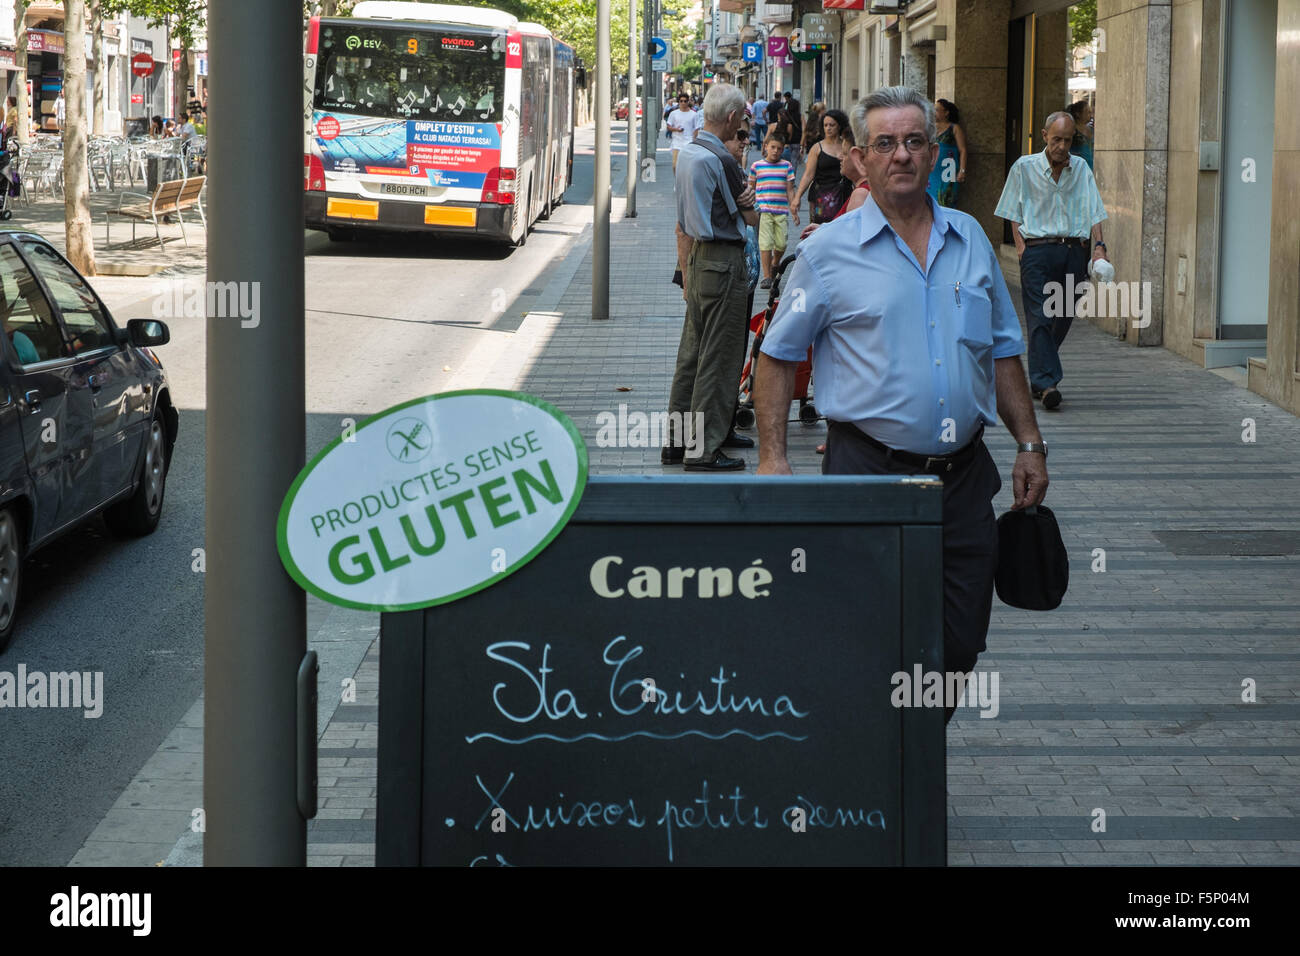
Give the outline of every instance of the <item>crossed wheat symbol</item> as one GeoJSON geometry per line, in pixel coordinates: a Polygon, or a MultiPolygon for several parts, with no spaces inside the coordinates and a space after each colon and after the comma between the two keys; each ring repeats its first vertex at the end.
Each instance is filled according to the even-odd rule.
{"type": "Polygon", "coordinates": [[[423,452],[427,446],[422,445],[416,440],[423,430],[423,423],[417,422],[409,435],[403,432],[399,429],[394,428],[394,433],[403,439],[404,444],[399,454],[399,458],[406,458],[412,447],[423,452]]]}

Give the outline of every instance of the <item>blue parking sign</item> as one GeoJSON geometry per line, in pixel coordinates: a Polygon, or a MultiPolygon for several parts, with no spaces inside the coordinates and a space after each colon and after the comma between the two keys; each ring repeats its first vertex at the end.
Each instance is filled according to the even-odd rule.
{"type": "Polygon", "coordinates": [[[763,58],[762,53],[762,44],[758,43],[747,43],[743,45],[743,61],[748,62],[761,62],[763,58]]]}

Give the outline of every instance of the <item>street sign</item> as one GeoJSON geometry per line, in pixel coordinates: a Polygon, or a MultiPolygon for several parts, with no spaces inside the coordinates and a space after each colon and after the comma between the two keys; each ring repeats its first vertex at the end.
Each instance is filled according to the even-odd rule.
{"type": "Polygon", "coordinates": [[[651,60],[651,66],[652,72],[666,72],[668,63],[667,57],[657,58],[651,60]]]}
{"type": "Polygon", "coordinates": [[[654,36],[651,42],[651,58],[657,60],[666,57],[668,50],[668,45],[662,37],[654,36]]]}
{"type": "Polygon", "coordinates": [[[824,14],[810,14],[804,14],[802,25],[803,43],[808,44],[833,44],[837,38],[837,31],[836,26],[837,16],[824,14]]]}
{"type": "Polygon", "coordinates": [[[154,71],[154,61],[151,54],[142,52],[132,56],[131,61],[131,66],[133,74],[140,77],[150,76],[154,71]]]}
{"type": "Polygon", "coordinates": [[[587,451],[579,432],[567,416],[538,398],[514,392],[483,389],[427,396],[389,408],[336,438],[300,472],[283,501],[276,528],[277,545],[285,570],[307,591],[336,605],[374,611],[410,610],[453,601],[494,584],[526,565],[560,532],[580,500],[587,478],[587,451]]]}
{"type": "Polygon", "coordinates": [[[571,521],[537,560],[491,589],[430,610],[384,615],[381,634],[376,855],[377,865],[583,865],[638,866],[943,865],[947,857],[943,693],[942,612],[942,487],[937,481],[895,476],[809,476],[700,482],[681,477],[593,477],[571,521]],[[810,628],[809,607],[827,611],[810,628]]]}
{"type": "Polygon", "coordinates": [[[789,51],[794,54],[796,54],[804,52],[804,38],[802,29],[793,29],[787,38],[789,51]]]}
{"type": "Polygon", "coordinates": [[[763,58],[763,49],[761,43],[745,43],[743,46],[743,60],[746,62],[761,62],[763,58]]]}

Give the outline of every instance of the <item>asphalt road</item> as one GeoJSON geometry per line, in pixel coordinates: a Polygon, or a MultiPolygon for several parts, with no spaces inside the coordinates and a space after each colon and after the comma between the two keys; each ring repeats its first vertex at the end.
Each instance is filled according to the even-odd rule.
{"type": "MultiPolygon", "coordinates": [[[[204,545],[204,320],[169,319],[173,342],[160,349],[180,412],[180,433],[169,475],[162,523],[152,537],[131,541],[114,540],[98,518],[28,560],[18,631],[0,662],[0,671],[101,671],[104,689],[103,716],[87,719],[80,710],[0,709],[0,865],[64,865],[70,860],[140,768],[201,693],[203,668],[203,575],[193,570],[193,550],[204,545]]],[[[338,435],[345,418],[359,420],[391,405],[441,390],[485,334],[511,332],[538,302],[550,268],[563,259],[591,216],[594,129],[578,131],[573,185],[551,219],[538,225],[523,248],[506,250],[454,241],[403,239],[332,243],[320,235],[309,240],[306,262],[307,457],[338,435]]],[[[151,314],[148,299],[116,311],[117,321],[151,314]]],[[[309,603],[309,629],[318,628],[330,608],[313,599],[309,603]]],[[[614,192],[621,193],[623,159],[614,156],[614,192]]],[[[625,137],[619,122],[613,137],[615,153],[625,137]]]]}

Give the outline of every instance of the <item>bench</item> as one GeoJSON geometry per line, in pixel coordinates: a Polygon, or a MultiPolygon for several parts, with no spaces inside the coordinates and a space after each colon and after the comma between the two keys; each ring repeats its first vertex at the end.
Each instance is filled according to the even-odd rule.
{"type": "Polygon", "coordinates": [[[190,178],[160,183],[151,196],[146,194],[126,192],[122,193],[118,208],[106,210],[106,245],[111,249],[111,236],[109,227],[113,216],[130,219],[132,223],[132,243],[136,238],[136,223],[142,221],[153,223],[160,246],[166,245],[160,230],[161,218],[175,214],[180,223],[183,239],[188,246],[182,211],[188,208],[197,208],[202,223],[206,229],[206,217],[199,197],[206,183],[206,176],[190,178]],[[144,200],[130,205],[125,204],[128,198],[144,200]]]}

